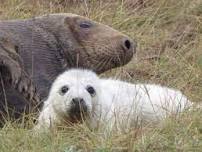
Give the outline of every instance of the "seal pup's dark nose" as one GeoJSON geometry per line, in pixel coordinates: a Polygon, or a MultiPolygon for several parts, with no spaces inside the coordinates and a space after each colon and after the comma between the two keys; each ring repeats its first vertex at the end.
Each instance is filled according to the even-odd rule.
{"type": "Polygon", "coordinates": [[[78,98],[73,98],[71,101],[71,106],[69,110],[68,111],[69,116],[71,120],[70,121],[74,122],[78,122],[83,120],[87,117],[88,109],[86,103],[83,98],[80,98],[76,97],[78,98]]]}
{"type": "Polygon", "coordinates": [[[87,112],[87,107],[85,102],[83,98],[73,98],[71,102],[71,107],[74,112],[76,113],[80,112],[78,113],[83,112],[87,112]]]}

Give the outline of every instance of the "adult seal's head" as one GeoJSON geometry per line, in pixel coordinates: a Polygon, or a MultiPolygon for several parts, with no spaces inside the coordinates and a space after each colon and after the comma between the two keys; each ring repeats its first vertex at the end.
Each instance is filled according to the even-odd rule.
{"type": "Polygon", "coordinates": [[[66,13],[64,14],[55,14],[47,15],[40,17],[43,21],[44,25],[48,25],[44,23],[49,21],[48,27],[54,34],[57,38],[61,50],[60,54],[64,55],[64,65],[71,66],[71,64],[74,68],[76,64],[77,67],[82,67],[91,69],[99,73],[103,72],[109,69],[124,65],[130,61],[136,49],[136,45],[130,38],[123,34],[115,30],[110,27],[100,23],[98,23],[87,18],[78,15],[66,13]]]}

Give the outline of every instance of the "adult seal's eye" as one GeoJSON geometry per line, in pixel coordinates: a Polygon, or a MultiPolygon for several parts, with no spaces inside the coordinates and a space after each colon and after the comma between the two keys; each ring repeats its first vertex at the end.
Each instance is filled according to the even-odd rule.
{"type": "Polygon", "coordinates": [[[86,90],[88,91],[91,96],[95,96],[96,93],[94,88],[91,86],[87,86],[86,90]]]}
{"type": "Polygon", "coordinates": [[[82,22],[82,24],[81,22],[79,26],[82,28],[88,28],[92,27],[92,23],[88,22],[82,22]]]}
{"type": "Polygon", "coordinates": [[[68,86],[63,86],[60,90],[60,94],[63,95],[66,93],[67,93],[68,89],[69,90],[68,86]]]}

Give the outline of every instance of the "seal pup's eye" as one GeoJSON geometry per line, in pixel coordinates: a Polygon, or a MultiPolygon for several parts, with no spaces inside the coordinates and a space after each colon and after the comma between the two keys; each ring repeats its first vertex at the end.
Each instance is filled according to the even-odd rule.
{"type": "Polygon", "coordinates": [[[87,86],[86,89],[89,93],[91,96],[95,96],[96,93],[95,90],[92,86],[87,86]]]}
{"type": "Polygon", "coordinates": [[[92,27],[92,23],[88,22],[84,21],[86,22],[81,22],[79,26],[82,28],[88,28],[92,27]]]}
{"type": "Polygon", "coordinates": [[[68,86],[63,86],[60,90],[60,94],[63,95],[69,90],[68,86]]]}

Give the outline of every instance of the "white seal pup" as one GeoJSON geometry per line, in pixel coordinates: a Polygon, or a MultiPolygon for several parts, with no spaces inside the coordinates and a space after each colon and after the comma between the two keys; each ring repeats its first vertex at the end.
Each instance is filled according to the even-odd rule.
{"type": "Polygon", "coordinates": [[[115,126],[119,128],[122,127],[128,127],[134,122],[158,122],[171,115],[176,114],[191,106],[192,104],[180,91],[158,85],[150,84],[134,84],[121,81],[120,80],[106,79],[99,78],[94,72],[88,70],[76,69],[71,69],[58,76],[52,85],[49,95],[40,114],[36,128],[36,129],[54,127],[65,122],[65,121],[74,123],[79,121],[86,120],[87,124],[94,128],[98,126],[99,122],[103,122],[107,124],[111,127],[115,126]]]}

